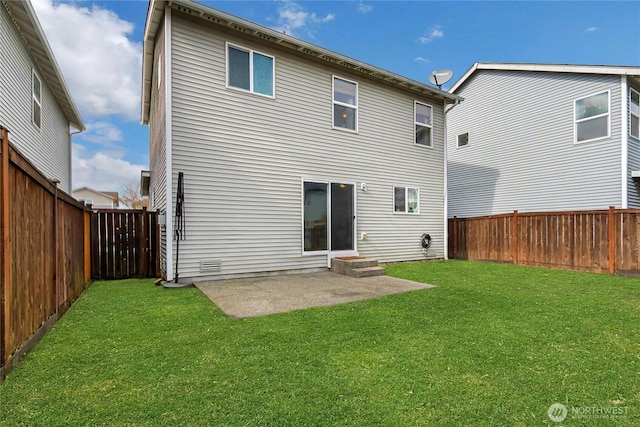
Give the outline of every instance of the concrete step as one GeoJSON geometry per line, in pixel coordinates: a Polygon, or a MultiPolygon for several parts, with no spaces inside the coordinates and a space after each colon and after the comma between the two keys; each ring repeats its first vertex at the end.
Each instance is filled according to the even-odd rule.
{"type": "Polygon", "coordinates": [[[378,267],[378,260],[364,257],[352,256],[354,257],[339,257],[331,259],[331,271],[336,273],[354,277],[367,277],[385,275],[384,269],[378,267]]]}
{"type": "Polygon", "coordinates": [[[385,275],[385,271],[383,268],[375,266],[375,267],[354,268],[347,273],[348,276],[355,277],[359,278],[366,277],[380,276],[385,275]]]}

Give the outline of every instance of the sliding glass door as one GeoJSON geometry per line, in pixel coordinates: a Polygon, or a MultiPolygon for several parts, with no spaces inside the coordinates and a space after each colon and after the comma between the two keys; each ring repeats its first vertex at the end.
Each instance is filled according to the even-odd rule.
{"type": "Polygon", "coordinates": [[[354,185],[346,183],[322,182],[308,182],[303,183],[304,217],[303,221],[304,233],[304,252],[315,252],[324,251],[328,252],[351,251],[355,250],[355,218],[354,185]]]}

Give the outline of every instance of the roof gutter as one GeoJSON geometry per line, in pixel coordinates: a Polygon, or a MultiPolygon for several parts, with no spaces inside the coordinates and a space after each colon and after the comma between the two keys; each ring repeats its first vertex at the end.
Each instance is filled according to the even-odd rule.
{"type": "Polygon", "coordinates": [[[356,74],[365,75],[371,79],[416,93],[442,99],[445,103],[450,104],[463,100],[459,96],[365,63],[346,56],[312,44],[261,25],[226,13],[190,0],[172,0],[168,2],[161,0],[152,0],[149,7],[145,26],[143,67],[142,110],[141,118],[143,124],[148,123],[149,116],[151,79],[153,63],[153,44],[164,10],[165,3],[170,7],[183,14],[202,19],[210,25],[218,25],[224,27],[227,31],[236,30],[245,37],[253,37],[263,43],[271,43],[278,48],[293,51],[297,56],[306,55],[311,59],[328,64],[334,68],[346,70],[356,74]]]}
{"type": "Polygon", "coordinates": [[[40,69],[41,73],[47,82],[71,127],[81,132],[85,130],[83,121],[75,105],[60,69],[30,1],[1,1],[16,24],[24,40],[31,50],[31,54],[40,69]]]}

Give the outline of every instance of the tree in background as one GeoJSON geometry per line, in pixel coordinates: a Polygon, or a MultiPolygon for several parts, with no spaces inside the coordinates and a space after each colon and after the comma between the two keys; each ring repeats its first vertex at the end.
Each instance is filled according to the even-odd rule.
{"type": "Polygon", "coordinates": [[[149,198],[140,196],[140,185],[138,181],[130,180],[127,184],[123,185],[121,189],[119,198],[120,204],[125,206],[131,209],[141,209],[144,207],[149,207],[149,198]]]}

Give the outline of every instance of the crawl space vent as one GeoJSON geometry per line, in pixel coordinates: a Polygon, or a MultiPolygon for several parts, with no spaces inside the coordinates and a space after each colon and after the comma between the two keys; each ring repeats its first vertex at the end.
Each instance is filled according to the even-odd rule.
{"type": "Polygon", "coordinates": [[[220,271],[221,269],[221,259],[212,259],[208,260],[201,260],[200,263],[200,272],[207,272],[220,271]]]}

